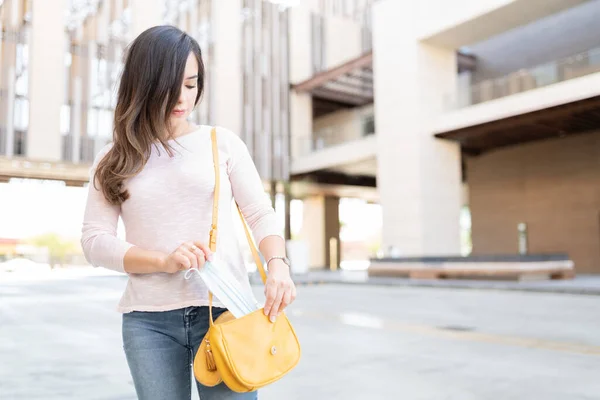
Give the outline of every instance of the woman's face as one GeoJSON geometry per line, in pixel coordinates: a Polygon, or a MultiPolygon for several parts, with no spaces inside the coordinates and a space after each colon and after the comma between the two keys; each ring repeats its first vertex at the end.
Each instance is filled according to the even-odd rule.
{"type": "Polygon", "coordinates": [[[187,118],[191,113],[195,107],[195,103],[198,91],[198,63],[193,53],[190,53],[187,59],[181,91],[177,104],[172,112],[170,121],[172,126],[175,127],[185,124],[187,118]]]}

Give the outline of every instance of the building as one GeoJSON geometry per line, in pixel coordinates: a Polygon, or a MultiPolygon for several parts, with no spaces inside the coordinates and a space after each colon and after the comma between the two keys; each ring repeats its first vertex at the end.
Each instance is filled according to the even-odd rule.
{"type": "Polygon", "coordinates": [[[111,138],[111,113],[122,53],[130,39],[149,26],[170,22],[186,30],[200,42],[207,66],[207,90],[194,118],[197,123],[220,124],[238,132],[249,148],[271,197],[284,196],[287,216],[286,233],[290,238],[290,199],[303,199],[303,238],[310,243],[312,266],[324,266],[340,252],[339,198],[354,197],[381,204],[383,216],[382,248],[386,253],[413,256],[459,255],[461,250],[461,211],[470,210],[472,247],[474,254],[569,253],[579,272],[600,272],[600,121],[597,117],[600,74],[599,28],[594,22],[600,14],[600,0],[550,0],[542,3],[523,0],[398,1],[394,0],[79,0],[3,0],[0,7],[3,34],[0,64],[0,180],[18,176],[65,180],[70,185],[84,185],[93,155],[111,138]]]}
{"type": "Polygon", "coordinates": [[[595,22],[600,13],[599,1],[548,1],[544,2],[487,0],[474,2],[428,0],[424,2],[380,2],[374,8],[374,56],[376,121],[378,142],[378,185],[385,223],[383,234],[384,243],[400,245],[407,253],[431,255],[458,252],[458,215],[461,205],[468,205],[472,218],[473,252],[479,254],[555,253],[564,251],[572,258],[578,273],[600,272],[600,141],[598,113],[600,66],[598,62],[599,28],[595,22]],[[457,51],[467,52],[474,62],[470,68],[457,68],[457,51]]]}
{"type": "Polygon", "coordinates": [[[302,46],[292,46],[291,51],[296,57],[291,65],[292,97],[292,139],[306,145],[295,145],[291,170],[292,182],[301,177],[314,182],[347,185],[337,194],[324,200],[325,213],[335,213],[335,195],[371,198],[382,205],[383,220],[382,247],[388,253],[407,256],[450,256],[461,254],[461,211],[470,210],[473,254],[532,254],[567,253],[573,260],[578,273],[600,273],[600,122],[598,118],[600,66],[599,1],[552,1],[541,3],[524,0],[376,1],[372,8],[372,52],[360,44],[358,30],[353,31],[349,23],[327,18],[322,26],[309,23],[306,7],[291,10],[291,44],[306,42],[315,31],[343,33],[314,43],[310,58],[301,56],[302,46]],[[333,61],[319,71],[324,59],[333,61]]]}
{"type": "MultiPolygon", "coordinates": [[[[356,31],[357,48],[370,47],[368,11],[371,1],[334,2],[316,1],[312,4],[307,28],[315,33],[294,44],[290,42],[296,31],[290,24],[295,20],[296,7],[304,16],[300,2],[256,0],[193,0],[5,0],[0,3],[2,34],[0,70],[0,180],[7,181],[14,177],[64,180],[69,185],[87,184],[89,167],[98,151],[112,139],[112,113],[123,53],[128,43],[143,30],[156,24],[173,24],[183,29],[199,40],[207,68],[206,89],[202,101],[193,117],[196,123],[224,125],[240,135],[247,145],[274,201],[278,196],[286,199],[286,235],[290,238],[289,207],[291,199],[316,195],[323,198],[318,188],[290,184],[291,149],[295,146],[290,139],[293,113],[290,109],[290,65],[326,36],[333,38],[337,35],[324,21],[332,18],[356,31]]],[[[326,233],[322,222],[323,232],[313,246],[314,265],[325,266],[326,233]]],[[[326,217],[319,202],[312,213],[309,201],[305,215],[321,217],[310,221],[311,227],[326,217]]],[[[315,68],[322,69],[344,59],[346,53],[324,59],[315,68]]],[[[339,237],[339,222],[336,214],[326,225],[333,226],[333,236],[339,237]]],[[[338,205],[338,199],[328,202],[330,209],[338,205]]]]}

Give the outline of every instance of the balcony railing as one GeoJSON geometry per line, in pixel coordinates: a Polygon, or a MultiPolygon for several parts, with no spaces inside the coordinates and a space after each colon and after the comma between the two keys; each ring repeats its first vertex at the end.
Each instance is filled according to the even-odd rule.
{"type": "Polygon", "coordinates": [[[0,156],[6,156],[10,153],[11,157],[19,156],[23,156],[25,155],[27,132],[23,130],[17,129],[13,129],[12,138],[12,150],[13,151],[9,152],[7,146],[9,146],[7,138],[8,134],[8,126],[0,124],[0,156]]]}
{"type": "MultiPolygon", "coordinates": [[[[111,141],[111,138],[99,137],[81,137],[79,145],[80,152],[79,157],[79,163],[92,163],[96,155],[105,145],[111,141]]],[[[76,160],[73,156],[73,140],[72,135],[68,134],[62,136],[62,159],[65,161],[73,162],[76,160]]]]}
{"type": "Polygon", "coordinates": [[[300,137],[293,138],[293,147],[292,152],[295,157],[300,157],[305,156],[317,151],[354,141],[367,137],[375,133],[375,127],[373,117],[367,117],[351,125],[335,125],[320,129],[313,132],[312,136],[300,137]]]}
{"type": "Polygon", "coordinates": [[[600,48],[595,48],[571,56],[530,68],[520,70],[498,78],[483,81],[473,85],[459,85],[457,94],[448,97],[446,102],[449,109],[461,108],[508,96],[591,74],[600,71],[600,48]]]}

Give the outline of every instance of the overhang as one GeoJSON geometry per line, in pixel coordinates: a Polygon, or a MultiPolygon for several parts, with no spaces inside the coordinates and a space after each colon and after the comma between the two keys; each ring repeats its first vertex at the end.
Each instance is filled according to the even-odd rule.
{"type": "Polygon", "coordinates": [[[292,84],[292,89],[299,93],[309,93],[318,104],[316,103],[315,114],[322,114],[342,108],[360,107],[372,103],[374,98],[373,91],[373,86],[372,51],[371,51],[334,68],[320,72],[308,79],[297,84],[292,84]]]}
{"type": "Polygon", "coordinates": [[[453,130],[435,133],[436,137],[459,142],[463,151],[468,154],[476,155],[499,148],[535,141],[562,137],[600,130],[600,95],[584,99],[502,119],[453,130]]]}
{"type": "MultiPolygon", "coordinates": [[[[362,55],[336,67],[318,73],[306,80],[296,84],[291,84],[291,89],[298,93],[309,93],[313,99],[313,113],[315,118],[342,109],[365,106],[374,102],[374,96],[373,83],[374,79],[373,66],[373,52],[370,51],[362,55]]],[[[476,60],[474,56],[459,52],[457,54],[457,68],[459,72],[475,69],[476,60]]]]}

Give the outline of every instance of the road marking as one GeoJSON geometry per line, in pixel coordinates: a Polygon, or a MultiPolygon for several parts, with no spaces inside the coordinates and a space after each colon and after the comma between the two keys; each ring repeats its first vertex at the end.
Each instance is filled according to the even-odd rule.
{"type": "Polygon", "coordinates": [[[480,332],[453,330],[438,328],[426,325],[410,324],[361,313],[343,313],[335,314],[298,310],[289,310],[292,316],[306,317],[320,320],[335,321],[346,325],[364,328],[395,331],[405,333],[413,333],[446,339],[477,342],[546,350],[556,351],[595,356],[600,356],[600,346],[582,344],[540,339],[480,332]]]}

